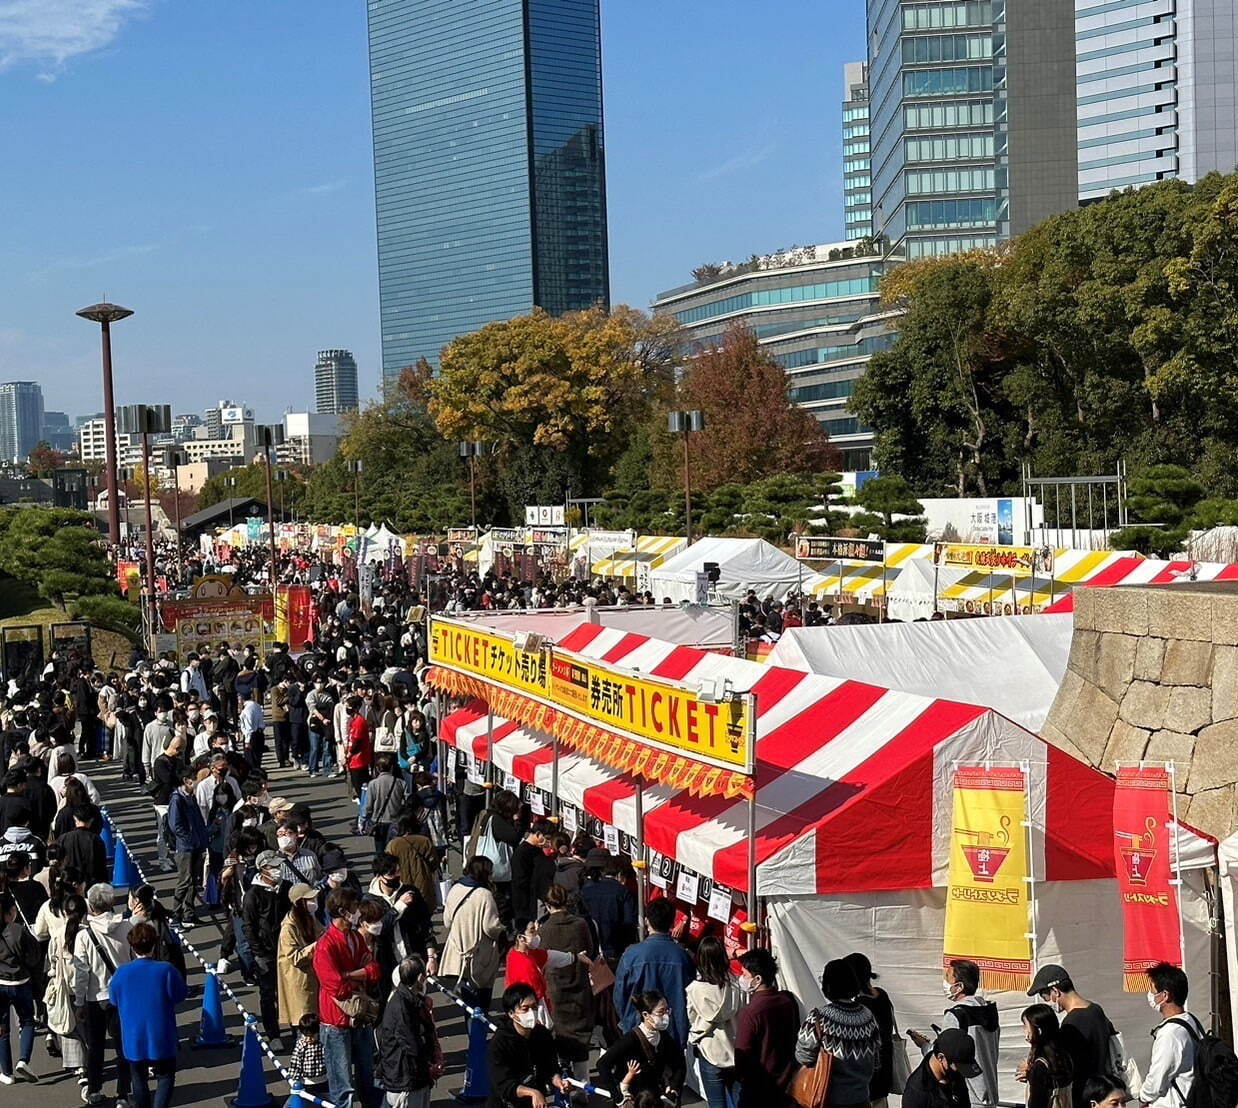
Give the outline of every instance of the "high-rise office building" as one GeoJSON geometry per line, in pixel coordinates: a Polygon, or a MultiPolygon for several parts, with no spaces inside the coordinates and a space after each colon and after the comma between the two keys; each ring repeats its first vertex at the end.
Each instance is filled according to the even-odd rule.
{"type": "Polygon", "coordinates": [[[608,285],[599,0],[368,0],[383,370],[386,379],[425,356],[435,365],[441,348],[455,337],[540,307],[553,314],[608,303],[608,285]]]}
{"type": "Polygon", "coordinates": [[[67,413],[60,411],[44,410],[42,424],[39,437],[55,450],[65,452],[73,450],[76,444],[77,436],[67,413]]]}
{"type": "Polygon", "coordinates": [[[326,414],[339,414],[358,408],[358,379],[356,362],[352,353],[344,349],[319,350],[314,372],[316,412],[326,414]]]}
{"type": "Polygon", "coordinates": [[[44,410],[43,394],[39,383],[27,381],[0,383],[0,462],[23,462],[41,439],[44,410]]]}
{"type": "Polygon", "coordinates": [[[1233,0],[1129,0],[1119,5],[1109,0],[1076,0],[1079,196],[1084,202],[1101,198],[1111,190],[1173,178],[1194,182],[1212,171],[1233,172],[1238,161],[1238,17],[1233,0]]]}
{"type": "Polygon", "coordinates": [[[870,122],[874,232],[884,237],[892,251],[910,258],[993,245],[1077,204],[1078,193],[1076,148],[1074,0],[868,0],[870,122]]]}
{"type": "Polygon", "coordinates": [[[869,115],[869,95],[866,62],[852,62],[845,65],[844,78],[845,98],[842,105],[843,139],[844,237],[848,240],[860,239],[872,236],[871,169],[869,115]]]}

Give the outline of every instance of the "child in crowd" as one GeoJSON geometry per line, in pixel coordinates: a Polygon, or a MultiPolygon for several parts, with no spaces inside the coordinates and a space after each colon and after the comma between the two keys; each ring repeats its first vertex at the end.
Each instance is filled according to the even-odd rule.
{"type": "Polygon", "coordinates": [[[308,1012],[298,1020],[298,1032],[297,1039],[289,1065],[289,1073],[294,1080],[299,1080],[307,1087],[326,1084],[327,1078],[323,1048],[319,1038],[320,1022],[318,1016],[308,1012]]]}

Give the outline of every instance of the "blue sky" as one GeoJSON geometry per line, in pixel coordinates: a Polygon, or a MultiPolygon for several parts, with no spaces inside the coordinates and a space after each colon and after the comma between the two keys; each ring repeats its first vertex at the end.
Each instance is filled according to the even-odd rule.
{"type": "MultiPolygon", "coordinates": [[[[97,334],[72,312],[107,295],[138,313],[114,328],[118,402],[170,402],[177,411],[198,410],[223,398],[252,402],[263,420],[308,404],[315,350],[343,345],[356,353],[365,396],[377,390],[379,347],[364,0],[0,0],[0,211],[0,380],[40,379],[49,407],[76,414],[99,409],[97,334]]],[[[656,292],[685,282],[698,263],[841,238],[840,108],[843,62],[863,55],[863,0],[602,0],[612,299],[646,308],[656,292]]]]}

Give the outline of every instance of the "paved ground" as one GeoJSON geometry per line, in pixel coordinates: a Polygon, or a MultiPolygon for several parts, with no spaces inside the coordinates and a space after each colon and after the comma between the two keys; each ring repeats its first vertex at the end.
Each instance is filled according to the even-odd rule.
{"type": "MultiPolygon", "coordinates": [[[[225,996],[224,1011],[229,1032],[239,1037],[237,1047],[196,1051],[189,1047],[198,1030],[203,974],[193,959],[189,957],[191,996],[179,1015],[182,1045],[174,1105],[216,1103],[236,1093],[240,1067],[239,1039],[244,1023],[234,1007],[225,996]]],[[[308,780],[302,772],[273,769],[271,793],[310,804],[316,825],[329,840],[342,845],[368,885],[371,842],[349,834],[347,829],[357,810],[348,798],[342,778],[308,780]]],[[[122,782],[116,765],[86,767],[150,880],[164,895],[171,896],[172,876],[159,873],[155,863],[153,814],[148,800],[135,786],[122,782]]],[[[435,1007],[448,1064],[447,1073],[435,1089],[435,1105],[456,1104],[451,1094],[462,1086],[466,1041],[462,1010],[440,996],[435,1007]]],[[[59,1060],[48,1057],[40,1037],[31,1066],[41,1079],[34,1094],[40,1105],[56,1108],[81,1104],[76,1079],[59,1068],[59,1060]]],[[[218,952],[224,918],[219,910],[190,933],[191,942],[212,961],[218,952]]],[[[244,985],[235,969],[226,978],[248,1008],[257,1013],[257,991],[244,985]]],[[[289,1092],[267,1060],[268,1088],[281,1102],[289,1092]]],[[[0,1101],[14,1102],[26,1091],[20,1084],[0,1091],[0,1101]]],[[[115,1091],[114,1078],[109,1072],[103,1089],[110,1097],[115,1091]]]]}

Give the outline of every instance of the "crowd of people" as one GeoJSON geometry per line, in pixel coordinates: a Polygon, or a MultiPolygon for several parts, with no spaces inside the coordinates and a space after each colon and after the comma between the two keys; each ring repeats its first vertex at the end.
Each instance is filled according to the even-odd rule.
{"type": "MultiPolygon", "coordinates": [[[[378,582],[373,602],[362,605],[336,573],[316,574],[313,648],[295,658],[279,643],[262,658],[246,643],[180,659],[135,657],[127,672],[107,672],[85,658],[54,658],[42,675],[8,684],[0,698],[0,751],[5,769],[0,807],[0,1084],[39,1080],[31,1063],[36,1034],[80,1084],[84,1103],[100,1104],[111,1063],[118,1104],[164,1108],[174,1096],[178,1010],[191,984],[180,935],[203,924],[205,907],[222,926],[219,972],[238,975],[256,991],[264,1036],[295,1074],[339,1106],[425,1108],[447,1066],[430,994],[440,981],[496,1021],[489,1049],[490,1108],[542,1108],[557,1092],[578,1097],[592,1076],[619,1104],[647,1108],[679,1100],[692,1065],[708,1108],[881,1108],[892,1094],[912,1108],[997,1106],[999,1021],[974,962],[954,960],[945,971],[943,1014],[932,1028],[898,1031],[897,990],[883,990],[868,955],[854,951],[824,965],[817,1008],[782,987],[775,955],[722,928],[694,930],[671,898],[645,894],[631,861],[534,813],[515,792],[478,785],[457,764],[438,765],[438,705],[423,684],[425,605],[445,598],[421,595],[400,577],[378,582]],[[111,762],[150,798],[157,866],[176,877],[170,895],[143,884],[120,897],[109,883],[96,768],[111,762]],[[278,795],[299,780],[319,779],[314,796],[335,804],[345,792],[357,806],[348,833],[332,841],[316,827],[313,806],[278,795]],[[820,1104],[805,1100],[809,1079],[827,1068],[820,1104]],[[17,1060],[9,1036],[16,1015],[17,1060]]],[[[1020,1017],[1028,1052],[1017,1073],[1030,1108],[1115,1108],[1133,1098],[1156,1108],[1186,1108],[1202,1026],[1186,1012],[1187,977],[1169,964],[1148,970],[1148,1001],[1160,1017],[1149,1074],[1136,1088],[1117,1032],[1101,1007],[1080,995],[1065,967],[1041,966],[1020,1017]]],[[[510,600],[510,584],[464,577],[445,584],[455,605],[510,600]]],[[[244,578],[257,564],[240,557],[232,568],[244,578]]],[[[554,597],[584,599],[574,584],[554,597]]]]}

